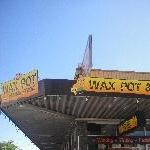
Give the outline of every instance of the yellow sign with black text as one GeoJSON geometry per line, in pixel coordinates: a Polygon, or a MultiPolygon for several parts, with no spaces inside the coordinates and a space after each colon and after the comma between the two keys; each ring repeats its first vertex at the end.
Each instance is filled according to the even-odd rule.
{"type": "Polygon", "coordinates": [[[144,113],[141,111],[136,111],[134,115],[131,116],[127,119],[126,119],[120,123],[117,127],[118,131],[118,134],[121,135],[129,132],[133,130],[134,129],[138,128],[139,127],[144,127],[146,122],[145,119],[144,113]]]}
{"type": "Polygon", "coordinates": [[[75,95],[83,91],[89,92],[104,93],[108,93],[106,92],[113,93],[122,93],[135,94],[146,95],[150,95],[150,81],[138,80],[134,80],[116,79],[99,78],[91,77],[81,77],[83,78],[79,78],[76,83],[75,83],[71,89],[71,92],[75,94],[75,95]]]}
{"type": "Polygon", "coordinates": [[[36,70],[34,70],[32,71],[22,75],[17,78],[13,80],[8,81],[1,84],[1,90],[2,92],[1,97],[2,101],[9,101],[16,100],[22,98],[29,97],[38,93],[38,71],[36,70]]]}
{"type": "Polygon", "coordinates": [[[136,115],[134,116],[133,116],[129,119],[127,120],[123,123],[118,126],[118,132],[120,135],[124,133],[128,132],[128,131],[138,127],[138,120],[136,115]]]}

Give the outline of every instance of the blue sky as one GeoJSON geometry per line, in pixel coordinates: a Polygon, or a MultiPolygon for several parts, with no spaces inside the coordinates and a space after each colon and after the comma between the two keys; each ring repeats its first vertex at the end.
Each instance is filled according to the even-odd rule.
{"type": "MultiPolygon", "coordinates": [[[[40,79],[47,78],[65,78],[72,79],[74,75],[75,69],[78,63],[82,62],[83,55],[89,33],[93,35],[93,68],[106,69],[143,71],[150,72],[150,63],[149,59],[150,51],[150,41],[149,43],[150,35],[150,1],[148,0],[100,0],[77,0],[73,1],[69,0],[9,0],[0,0],[0,82],[12,79],[16,73],[25,73],[35,68],[39,70],[39,75],[40,79]]],[[[16,136],[16,132],[11,124],[0,116],[0,131],[9,128],[10,132],[1,134],[4,138],[10,136],[16,136]]],[[[30,148],[24,149],[29,150],[30,148]]]]}

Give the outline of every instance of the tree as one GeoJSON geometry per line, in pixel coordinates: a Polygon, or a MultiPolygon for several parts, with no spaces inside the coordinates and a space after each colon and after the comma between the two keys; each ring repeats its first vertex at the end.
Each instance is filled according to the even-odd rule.
{"type": "Polygon", "coordinates": [[[18,150],[18,147],[17,146],[13,144],[13,141],[10,141],[6,142],[0,142],[0,150],[18,150]]]}

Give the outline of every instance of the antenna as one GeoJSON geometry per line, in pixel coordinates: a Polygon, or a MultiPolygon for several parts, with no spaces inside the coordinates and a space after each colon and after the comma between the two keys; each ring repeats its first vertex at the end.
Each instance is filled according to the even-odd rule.
{"type": "Polygon", "coordinates": [[[89,35],[87,43],[85,50],[83,59],[82,63],[82,67],[85,75],[88,75],[86,74],[90,73],[92,66],[92,35],[89,35]]]}
{"type": "Polygon", "coordinates": [[[83,59],[81,64],[79,65],[78,66],[76,69],[75,77],[73,78],[77,79],[80,75],[83,76],[87,76],[90,72],[92,68],[92,35],[89,35],[87,43],[84,54],[83,59]]]}

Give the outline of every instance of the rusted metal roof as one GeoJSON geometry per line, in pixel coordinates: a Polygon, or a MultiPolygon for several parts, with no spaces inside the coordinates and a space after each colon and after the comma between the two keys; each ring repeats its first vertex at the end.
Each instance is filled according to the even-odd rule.
{"type": "MultiPolygon", "coordinates": [[[[113,120],[122,120],[126,118],[135,113],[137,109],[144,111],[146,119],[150,119],[150,99],[145,99],[143,98],[139,99],[137,104],[137,98],[116,97],[100,96],[85,96],[51,95],[47,95],[42,97],[38,97],[13,104],[10,106],[6,106],[2,108],[5,113],[9,116],[11,120],[14,120],[15,124],[41,149],[45,150],[50,149],[56,150],[61,149],[61,145],[64,141],[67,134],[68,130],[71,126],[72,122],[74,122],[77,117],[79,121],[85,118],[93,119],[110,120],[113,124],[113,120]]],[[[108,128],[108,130],[110,126],[106,126],[105,129],[108,128]]]]}
{"type": "Polygon", "coordinates": [[[46,110],[26,103],[20,103],[8,107],[6,108],[2,108],[2,110],[18,127],[24,132],[26,136],[42,150],[60,150],[61,148],[61,146],[65,139],[66,134],[67,135],[69,128],[71,128],[71,122],[74,120],[73,117],[65,115],[51,111],[46,110]]]}
{"type": "Polygon", "coordinates": [[[42,98],[33,99],[29,100],[29,103],[40,107],[44,107],[50,110],[80,118],[89,118],[116,119],[123,119],[134,113],[137,109],[144,111],[145,113],[146,118],[149,119],[150,117],[150,99],[146,98],[122,97],[100,96],[82,96],[54,95],[48,95],[42,98]],[[137,102],[138,99],[138,104],[137,102]]]}

